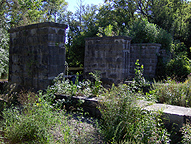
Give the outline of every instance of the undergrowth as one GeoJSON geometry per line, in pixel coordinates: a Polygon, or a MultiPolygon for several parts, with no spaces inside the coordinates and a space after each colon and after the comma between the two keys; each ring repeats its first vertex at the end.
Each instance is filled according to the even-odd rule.
{"type": "Polygon", "coordinates": [[[70,96],[81,96],[92,97],[99,96],[105,90],[103,86],[100,84],[102,83],[99,77],[95,74],[91,73],[93,77],[95,80],[95,82],[91,82],[90,80],[82,81],[83,82],[79,81],[78,73],[76,78],[75,83],[74,83],[68,79],[65,79],[63,75],[61,74],[56,77],[54,81],[54,85],[48,87],[47,91],[48,91],[49,94],[51,90],[51,93],[64,94],[70,96]]]}
{"type": "Polygon", "coordinates": [[[100,110],[102,114],[102,131],[104,134],[106,141],[110,143],[127,143],[131,142],[138,143],[166,143],[170,141],[169,136],[167,132],[161,125],[161,121],[159,117],[159,113],[152,113],[147,111],[142,108],[138,107],[136,102],[136,98],[132,92],[127,90],[129,86],[125,85],[120,85],[117,87],[113,86],[111,90],[106,93],[105,92],[104,98],[102,101],[104,105],[104,108],[100,108],[100,110]]]}
{"type": "Polygon", "coordinates": [[[191,125],[189,122],[186,124],[184,124],[180,131],[181,131],[181,132],[183,136],[182,141],[181,142],[185,144],[190,144],[191,140],[191,125]]]}
{"type": "MultiPolygon", "coordinates": [[[[86,143],[90,141],[92,137],[86,138],[86,134],[87,134],[85,130],[81,129],[80,134],[78,127],[76,130],[76,125],[71,125],[72,116],[67,114],[64,110],[57,109],[44,99],[42,92],[41,91],[37,94],[32,93],[24,94],[20,94],[18,99],[22,105],[18,106],[13,106],[6,108],[2,111],[2,115],[3,119],[1,120],[0,127],[1,127],[0,132],[0,143],[8,143],[12,144],[19,143],[61,143],[59,144],[66,143],[86,143]]],[[[80,124],[81,118],[77,118],[80,124]]]]}
{"type": "MultiPolygon", "coordinates": [[[[100,129],[106,143],[170,143],[170,136],[164,127],[160,118],[162,112],[148,112],[142,107],[137,106],[137,100],[143,97],[148,100],[153,100],[155,101],[184,106],[191,106],[190,97],[191,99],[191,76],[183,83],[178,83],[172,80],[168,80],[165,84],[154,83],[152,89],[145,96],[141,89],[146,83],[142,74],[143,72],[143,67],[139,65],[137,60],[137,68],[135,69],[136,77],[130,85],[120,84],[116,86],[113,85],[111,89],[107,89],[103,88],[100,78],[95,74],[92,74],[95,80],[95,82],[86,81],[80,82],[76,79],[75,83],[70,82],[69,80],[65,80],[61,74],[55,80],[54,85],[48,87],[45,92],[39,91],[38,94],[31,92],[27,92],[23,91],[18,94],[17,100],[20,105],[13,105],[12,101],[14,96],[11,93],[2,95],[2,98],[6,98],[7,106],[5,105],[1,115],[3,118],[0,124],[1,127],[0,132],[0,142],[8,143],[12,144],[17,143],[86,143],[91,142],[84,130],[71,125],[71,116],[68,116],[65,111],[60,109],[62,104],[67,101],[61,100],[55,102],[55,93],[71,96],[83,95],[84,96],[93,97],[97,96],[101,98],[101,104],[99,108],[102,115],[101,118],[100,129]]],[[[186,124],[181,130],[183,136],[182,141],[184,143],[189,143],[191,128],[190,124],[186,124]]]]}
{"type": "Polygon", "coordinates": [[[165,83],[155,82],[154,83],[152,87],[152,93],[151,95],[156,98],[157,102],[162,103],[164,103],[174,105],[187,107],[191,107],[191,75],[189,75],[185,82],[178,82],[174,80],[168,79],[165,83]]]}

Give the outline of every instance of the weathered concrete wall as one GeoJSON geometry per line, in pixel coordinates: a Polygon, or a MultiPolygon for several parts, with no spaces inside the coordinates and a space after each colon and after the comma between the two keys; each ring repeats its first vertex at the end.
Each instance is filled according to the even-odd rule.
{"type": "Polygon", "coordinates": [[[148,78],[153,78],[155,77],[155,73],[157,62],[157,54],[159,50],[161,45],[160,44],[150,43],[135,44],[131,44],[131,38],[123,36],[119,36],[115,37],[105,37],[87,38],[86,41],[85,53],[84,66],[84,74],[85,78],[89,78],[88,72],[92,72],[97,70],[101,72],[101,77],[103,81],[103,82],[110,83],[118,83],[123,80],[129,78],[133,78],[134,76],[135,63],[138,58],[140,60],[140,64],[144,64],[144,76],[148,78]]]}
{"type": "Polygon", "coordinates": [[[131,44],[130,59],[130,72],[129,76],[132,77],[134,76],[135,70],[134,72],[135,64],[136,60],[138,59],[140,60],[140,64],[143,64],[144,68],[144,76],[148,78],[154,78],[155,76],[156,67],[157,63],[157,55],[161,46],[161,44],[151,43],[143,43],[139,44],[131,44]]]}
{"type": "Polygon", "coordinates": [[[10,42],[9,73],[9,82],[16,83],[20,86],[25,88],[44,89],[51,83],[52,79],[60,73],[64,71],[65,67],[65,50],[64,46],[65,40],[65,30],[67,27],[66,25],[49,22],[34,24],[26,26],[14,28],[9,30],[10,36],[10,42]]]}
{"type": "Polygon", "coordinates": [[[129,67],[130,57],[129,55],[130,51],[130,44],[131,38],[127,37],[120,36],[118,37],[101,37],[103,38],[98,37],[90,38],[86,38],[85,52],[84,67],[84,76],[85,78],[89,78],[89,72],[91,72],[96,71],[96,70],[101,72],[101,76],[103,81],[106,81],[110,83],[117,83],[124,79],[127,75],[128,77],[130,65],[129,67]]]}

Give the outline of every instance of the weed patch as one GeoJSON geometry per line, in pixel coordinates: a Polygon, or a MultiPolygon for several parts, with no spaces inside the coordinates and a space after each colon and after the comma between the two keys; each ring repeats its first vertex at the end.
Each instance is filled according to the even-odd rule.
{"type": "Polygon", "coordinates": [[[119,85],[119,87],[117,87],[113,86],[111,90],[106,93],[105,92],[105,97],[103,101],[103,103],[105,107],[104,109],[100,109],[102,116],[102,131],[104,134],[106,141],[110,143],[120,143],[127,142],[131,141],[137,143],[164,143],[169,142],[169,136],[166,130],[161,127],[161,121],[159,117],[160,116],[150,112],[148,112],[136,106],[136,98],[132,92],[127,90],[129,86],[125,85],[119,85]]]}
{"type": "Polygon", "coordinates": [[[19,108],[14,106],[7,108],[3,109],[2,115],[3,119],[0,124],[1,127],[0,132],[0,142],[7,142],[11,144],[20,143],[76,143],[80,142],[81,143],[85,143],[95,141],[96,137],[92,134],[89,133],[94,132],[97,134],[96,128],[92,125],[88,125],[85,123],[78,117],[78,120],[75,120],[63,110],[56,109],[48,102],[44,100],[43,96],[40,90],[38,97],[31,93],[26,94],[26,93],[20,95],[19,98],[22,104],[19,108]],[[79,127],[81,123],[81,128],[79,127]],[[86,127],[86,129],[82,129],[86,127]]]}
{"type": "Polygon", "coordinates": [[[152,90],[153,88],[154,93],[152,93],[153,95],[159,103],[164,103],[174,105],[187,107],[191,107],[191,100],[190,102],[191,96],[191,76],[189,76],[187,80],[183,83],[181,82],[177,82],[174,80],[169,80],[164,83],[158,83],[154,82],[152,90]]]}

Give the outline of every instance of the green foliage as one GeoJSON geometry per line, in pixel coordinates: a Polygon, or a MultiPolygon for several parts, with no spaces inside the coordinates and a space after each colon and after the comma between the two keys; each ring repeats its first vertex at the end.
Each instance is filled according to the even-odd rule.
{"type": "Polygon", "coordinates": [[[15,27],[30,24],[34,23],[39,22],[43,19],[44,12],[40,10],[42,3],[42,1],[41,0],[35,1],[37,0],[20,0],[16,1],[12,1],[4,2],[3,4],[3,8],[7,9],[4,12],[4,16],[8,19],[7,24],[9,21],[10,27],[15,27]]]}
{"type": "Polygon", "coordinates": [[[42,1],[42,5],[41,7],[42,11],[46,12],[45,13],[44,18],[45,16],[46,21],[58,22],[63,20],[61,19],[66,16],[65,15],[65,14],[67,6],[68,3],[64,0],[44,0],[46,1],[42,1]]]}
{"type": "Polygon", "coordinates": [[[191,60],[185,56],[183,55],[179,55],[181,56],[176,56],[175,58],[171,59],[169,63],[167,65],[167,75],[171,77],[173,77],[179,81],[180,81],[184,80],[187,76],[187,75],[191,73],[191,60]]]}
{"type": "Polygon", "coordinates": [[[172,50],[173,56],[181,55],[185,55],[186,57],[187,53],[187,49],[184,43],[182,42],[176,42],[172,44],[172,50]]]}
{"type": "Polygon", "coordinates": [[[117,0],[119,1],[113,0],[107,0],[107,3],[106,3],[100,7],[100,12],[98,15],[99,25],[104,28],[110,24],[111,24],[114,26],[113,29],[114,32],[121,35],[125,35],[123,34],[126,33],[126,30],[130,23],[132,23],[136,18],[136,8],[137,6],[135,2],[134,1],[126,0],[117,0]]]}
{"type": "Polygon", "coordinates": [[[145,97],[142,97],[144,100],[149,101],[157,102],[157,98],[156,93],[157,90],[155,89],[151,89],[153,90],[149,90],[149,92],[145,92],[147,93],[143,96],[145,97]]]}
{"type": "Polygon", "coordinates": [[[156,81],[153,85],[153,87],[154,93],[152,95],[156,98],[158,102],[163,103],[174,105],[189,107],[191,107],[191,101],[190,103],[191,95],[191,77],[189,76],[185,83],[177,82],[174,80],[167,80],[165,84],[161,83],[156,83],[156,81]]]}
{"type": "Polygon", "coordinates": [[[67,17],[67,23],[69,28],[68,37],[68,43],[64,46],[66,46],[66,61],[67,61],[69,66],[76,67],[83,67],[84,62],[85,44],[85,38],[88,37],[95,37],[98,31],[97,17],[96,19],[97,13],[97,7],[93,5],[92,6],[86,5],[81,4],[81,5],[75,13],[68,12],[67,17]]]}
{"type": "MultiPolygon", "coordinates": [[[[87,140],[79,134],[79,131],[70,132],[73,128],[68,125],[69,123],[65,113],[57,109],[52,107],[53,102],[55,97],[54,93],[61,93],[65,92],[71,95],[80,92],[84,92],[88,90],[88,88],[91,96],[94,88],[98,95],[102,95],[101,104],[100,110],[102,115],[101,130],[105,138],[106,142],[113,143],[169,143],[169,136],[166,130],[161,126],[160,113],[156,112],[148,112],[142,107],[137,106],[137,96],[129,85],[121,84],[117,87],[113,85],[110,90],[105,90],[100,93],[99,89],[102,89],[99,73],[92,74],[97,83],[92,84],[87,81],[80,83],[77,78],[75,84],[64,81],[62,74],[55,79],[55,84],[49,87],[43,95],[41,90],[37,96],[33,93],[23,94],[19,94],[19,101],[22,105],[22,108],[12,107],[3,111],[3,117],[4,119],[1,124],[4,138],[11,143],[75,143],[80,141],[83,143],[87,140]],[[59,132],[59,136],[55,135],[59,132]]],[[[191,90],[191,77],[190,75],[184,83],[178,83],[168,80],[166,85],[162,84],[154,83],[153,90],[146,94],[148,98],[156,97],[158,101],[165,99],[165,103],[176,104],[190,106],[191,90]]],[[[189,138],[188,132],[190,128],[187,126],[182,129],[182,133],[184,134],[183,141],[187,142],[189,138]]],[[[143,67],[137,70],[137,75],[141,73],[143,67]]],[[[65,103],[61,99],[60,104],[65,103]]],[[[140,66],[137,60],[136,65],[140,66]]],[[[143,79],[138,76],[138,79],[143,79]]]]}
{"type": "MultiPolygon", "coordinates": [[[[18,108],[16,107],[12,107],[3,111],[3,116],[4,120],[2,124],[4,134],[4,138],[8,140],[11,143],[34,143],[38,142],[43,143],[48,143],[52,140],[53,142],[53,138],[50,133],[51,131],[58,122],[58,125],[61,121],[61,118],[57,111],[52,111],[52,109],[50,105],[46,102],[40,97],[37,102],[31,103],[27,103],[23,105],[23,109],[18,108]]],[[[69,131],[68,130],[65,134],[69,133],[69,131]]]]}
{"type": "MultiPolygon", "coordinates": [[[[61,144],[66,143],[85,143],[95,141],[93,135],[89,134],[89,130],[81,128],[82,119],[82,115],[75,116],[78,121],[73,119],[71,115],[66,114],[65,111],[59,110],[55,108],[53,109],[52,105],[48,102],[44,100],[44,96],[43,95],[41,90],[37,96],[31,93],[27,94],[28,93],[20,93],[18,97],[22,107],[11,107],[3,110],[3,118],[0,122],[0,140],[3,144],[3,142],[12,144],[19,143],[41,143],[45,144],[52,143],[56,143],[61,144]]],[[[93,122],[90,117],[88,122],[93,122]]],[[[95,126],[98,125],[94,121],[95,126]]],[[[95,127],[90,127],[93,128],[95,127]]]]}
{"type": "MultiPolygon", "coordinates": [[[[128,90],[134,93],[135,93],[136,96],[142,98],[143,92],[145,92],[145,88],[147,90],[150,86],[151,85],[147,82],[146,81],[143,75],[144,68],[143,65],[140,65],[139,60],[138,58],[136,62],[135,61],[135,66],[136,66],[134,70],[135,71],[135,75],[133,79],[128,85],[128,90]]],[[[149,98],[145,100],[151,99],[149,98]]]]}
{"type": "Polygon", "coordinates": [[[187,49],[184,43],[182,42],[176,42],[178,41],[174,42],[174,44],[172,44],[172,57],[173,57],[169,62],[167,65],[167,70],[166,74],[171,77],[173,77],[179,81],[184,81],[187,76],[187,75],[191,73],[191,61],[187,56],[188,52],[187,54],[187,49]]]}
{"type": "Polygon", "coordinates": [[[12,27],[16,27],[30,24],[40,22],[48,21],[52,21],[57,22],[62,16],[66,10],[67,2],[66,4],[65,0],[48,0],[50,1],[44,0],[12,0],[8,1],[2,1],[1,4],[1,8],[0,15],[1,13],[6,20],[7,18],[6,23],[7,23],[11,24],[8,26],[12,27]]]}
{"type": "Polygon", "coordinates": [[[163,0],[157,1],[159,0],[155,0],[153,1],[152,1],[150,5],[147,5],[147,7],[145,9],[150,6],[150,11],[151,9],[152,13],[148,15],[145,15],[149,18],[150,22],[157,24],[158,26],[166,30],[170,30],[169,29],[172,25],[174,19],[174,15],[176,10],[175,11],[175,6],[176,2],[180,1],[179,0],[175,2],[174,0],[163,0]]]}
{"type": "Polygon", "coordinates": [[[182,131],[183,138],[181,142],[185,144],[189,144],[191,140],[191,125],[189,121],[186,125],[185,123],[181,129],[181,133],[182,131]]]}
{"type": "Polygon", "coordinates": [[[156,38],[158,33],[158,31],[156,27],[157,26],[153,24],[148,22],[145,18],[142,22],[142,20],[138,20],[134,22],[132,26],[130,28],[129,32],[129,36],[132,37],[132,43],[154,43],[156,42],[156,38]]]}
{"type": "Polygon", "coordinates": [[[79,82],[79,77],[77,73],[77,79],[76,77],[75,83],[74,83],[70,81],[65,79],[62,74],[59,75],[55,78],[54,83],[53,85],[48,87],[46,91],[46,94],[44,95],[48,101],[52,101],[52,98],[53,100],[55,96],[54,95],[55,93],[60,94],[64,94],[68,96],[82,96],[93,97],[98,96],[105,90],[101,84],[100,78],[98,74],[99,73],[91,73],[91,74],[95,80],[96,81],[92,82],[90,80],[79,82]]]}
{"type": "Polygon", "coordinates": [[[101,37],[106,36],[115,36],[115,33],[113,31],[113,27],[110,23],[106,28],[100,27],[99,26],[99,31],[97,35],[97,36],[101,37]]]}
{"type": "Polygon", "coordinates": [[[102,100],[103,102],[104,107],[100,109],[102,116],[102,131],[104,135],[107,142],[112,143],[121,143],[129,141],[133,141],[136,143],[159,143],[163,142],[165,143],[169,141],[168,135],[166,130],[161,128],[160,125],[161,122],[158,116],[153,113],[148,112],[137,106],[136,102],[136,98],[134,94],[129,91],[128,90],[128,86],[126,85],[120,85],[117,87],[113,86],[111,90],[104,94],[104,99],[102,100]]]}
{"type": "Polygon", "coordinates": [[[161,28],[157,30],[159,31],[158,32],[156,40],[157,43],[161,44],[161,49],[165,49],[168,54],[171,50],[171,46],[173,41],[173,39],[172,35],[165,30],[161,28]]]}
{"type": "Polygon", "coordinates": [[[7,31],[8,25],[7,26],[6,21],[4,17],[0,14],[0,79],[4,74],[4,77],[7,73],[8,75],[8,70],[9,54],[9,36],[7,31]]]}
{"type": "Polygon", "coordinates": [[[1,27],[0,30],[0,34],[1,32],[0,37],[0,79],[3,75],[8,74],[8,63],[9,59],[8,44],[8,35],[1,27]]]}
{"type": "Polygon", "coordinates": [[[95,81],[93,85],[92,83],[91,89],[92,91],[92,95],[95,96],[99,96],[99,94],[101,94],[103,92],[104,88],[102,85],[100,74],[100,72],[99,71],[95,71],[93,74],[91,71],[90,75],[92,75],[95,81]]]}
{"type": "Polygon", "coordinates": [[[129,36],[132,37],[132,43],[154,43],[156,41],[157,33],[158,33],[157,29],[155,25],[150,23],[145,19],[143,21],[139,20],[135,21],[130,27],[129,32],[129,36]]]}
{"type": "Polygon", "coordinates": [[[140,65],[139,60],[138,58],[136,62],[135,61],[136,68],[134,69],[135,71],[135,75],[134,79],[137,86],[141,88],[141,87],[145,86],[146,82],[144,76],[143,77],[143,72],[144,68],[143,65],[140,65]]]}
{"type": "Polygon", "coordinates": [[[66,44],[66,56],[69,67],[83,67],[84,61],[85,45],[85,36],[81,35],[77,35],[79,36],[72,36],[72,43],[70,43],[66,44]]]}
{"type": "Polygon", "coordinates": [[[143,20],[139,19],[140,20],[134,21],[134,22],[130,27],[128,33],[129,36],[132,37],[132,43],[159,43],[163,46],[160,48],[167,50],[167,52],[170,52],[171,45],[173,40],[171,34],[168,33],[168,32],[161,28],[159,29],[156,24],[150,23],[149,24],[148,20],[144,19],[143,20]]]}

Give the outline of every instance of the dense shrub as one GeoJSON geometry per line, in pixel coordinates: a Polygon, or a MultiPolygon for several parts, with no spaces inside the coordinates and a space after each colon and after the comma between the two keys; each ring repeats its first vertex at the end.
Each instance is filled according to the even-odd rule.
{"type": "Polygon", "coordinates": [[[152,43],[156,42],[157,35],[158,31],[156,25],[148,22],[147,20],[138,20],[134,22],[133,25],[130,26],[128,35],[131,37],[132,37],[132,43],[152,43]]]}
{"type": "Polygon", "coordinates": [[[187,53],[187,49],[186,46],[183,42],[179,42],[175,41],[172,45],[172,51],[171,51],[173,55],[174,56],[181,55],[185,55],[186,57],[187,53]]]}
{"type": "Polygon", "coordinates": [[[171,77],[173,77],[179,81],[184,80],[187,76],[187,75],[191,73],[191,60],[184,55],[179,55],[175,57],[176,58],[171,59],[169,63],[167,65],[167,75],[171,77]]]}
{"type": "Polygon", "coordinates": [[[171,46],[173,39],[170,33],[169,33],[163,29],[162,28],[158,28],[157,25],[153,24],[154,23],[149,23],[148,21],[144,19],[145,20],[138,20],[133,23],[134,24],[130,26],[128,33],[129,36],[132,37],[132,43],[160,43],[162,45],[161,48],[167,50],[169,52],[171,48],[171,46]]]}
{"type": "Polygon", "coordinates": [[[173,38],[171,34],[164,30],[165,29],[160,28],[159,30],[158,28],[158,35],[157,33],[156,43],[162,44],[161,45],[161,49],[165,49],[167,53],[171,51],[171,45],[173,41],[173,38]]]}

